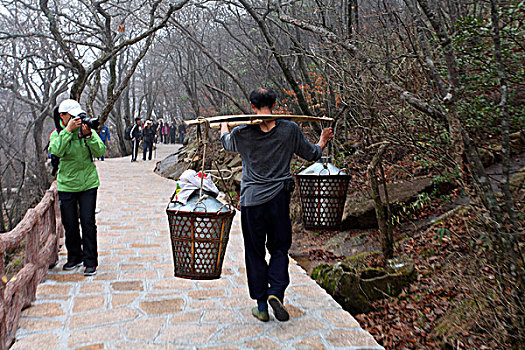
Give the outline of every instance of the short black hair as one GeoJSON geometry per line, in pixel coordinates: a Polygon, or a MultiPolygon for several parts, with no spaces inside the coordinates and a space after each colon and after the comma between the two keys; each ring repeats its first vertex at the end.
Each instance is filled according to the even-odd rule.
{"type": "Polygon", "coordinates": [[[275,103],[277,98],[277,95],[272,88],[257,88],[251,92],[249,98],[251,103],[258,109],[265,107],[271,108],[275,103]]]}
{"type": "Polygon", "coordinates": [[[135,122],[141,120],[141,118],[140,117],[136,117],[135,120],[135,122]]]}

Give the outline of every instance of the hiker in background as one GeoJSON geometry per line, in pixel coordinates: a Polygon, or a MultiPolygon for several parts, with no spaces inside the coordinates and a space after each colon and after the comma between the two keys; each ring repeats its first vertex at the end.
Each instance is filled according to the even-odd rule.
{"type": "Polygon", "coordinates": [[[152,159],[153,144],[155,140],[156,132],[155,128],[153,127],[153,123],[151,120],[147,120],[142,131],[143,149],[143,159],[145,162],[146,158],[147,151],[149,148],[148,160],[152,159]]]}
{"type": "Polygon", "coordinates": [[[179,139],[179,143],[182,144],[183,144],[186,132],[186,124],[185,126],[184,122],[181,122],[178,127],[179,139]]]}
{"type": "Polygon", "coordinates": [[[97,192],[100,183],[96,167],[93,161],[93,157],[100,157],[104,155],[106,147],[98,135],[87,124],[83,124],[79,116],[86,114],[77,101],[69,99],[59,104],[58,111],[61,120],[60,127],[51,134],[49,146],[49,152],[60,159],[58,166],[57,181],[61,217],[65,232],[65,243],[67,251],[67,261],[63,266],[63,270],[71,270],[82,265],[85,266],[84,275],[96,275],[98,263],[97,236],[97,231],[95,215],[97,192]],[[82,231],[82,236],[80,235],[79,220],[82,231]]]}
{"type": "Polygon", "coordinates": [[[158,122],[156,129],[156,132],[158,143],[163,143],[162,134],[162,129],[164,125],[164,123],[163,119],[159,119],[158,122]]]}
{"type": "Polygon", "coordinates": [[[136,118],[135,119],[135,123],[130,131],[130,135],[133,146],[132,153],[131,162],[135,162],[137,159],[139,144],[141,133],[141,126],[142,122],[140,118],[138,117],[136,118]]]}
{"type": "Polygon", "coordinates": [[[164,122],[161,130],[162,136],[162,141],[164,144],[168,144],[169,143],[168,139],[169,131],[169,126],[167,122],[164,122]]]}
{"type": "MultiPolygon", "coordinates": [[[[289,213],[290,197],[293,190],[294,182],[290,174],[290,163],[294,153],[309,161],[314,161],[320,158],[327,143],[334,135],[331,127],[323,129],[318,143],[314,145],[308,141],[296,123],[283,119],[278,119],[255,125],[244,125],[234,128],[230,133],[228,123],[221,123],[221,143],[226,150],[241,154],[243,165],[240,202],[241,206],[241,222],[244,241],[246,269],[250,298],[257,300],[257,307],[252,308],[252,315],[263,322],[269,321],[268,302],[272,308],[275,318],[280,321],[287,321],[290,317],[284,305],[285,291],[290,281],[288,270],[289,260],[288,253],[292,240],[292,228],[289,213]],[[266,248],[270,255],[269,265],[265,259],[266,248]]],[[[260,88],[250,92],[250,102],[255,114],[271,114],[275,106],[277,97],[274,91],[268,88],[260,88]]]]}
{"type": "Polygon", "coordinates": [[[171,144],[175,144],[176,142],[176,131],[177,131],[174,123],[171,123],[170,126],[170,142],[171,144]]]}
{"type": "MultiPolygon", "coordinates": [[[[98,134],[100,138],[106,147],[106,150],[108,146],[110,141],[110,131],[107,125],[103,125],[103,126],[98,134]]],[[[101,161],[104,161],[104,156],[103,154],[100,158],[101,161]]]]}

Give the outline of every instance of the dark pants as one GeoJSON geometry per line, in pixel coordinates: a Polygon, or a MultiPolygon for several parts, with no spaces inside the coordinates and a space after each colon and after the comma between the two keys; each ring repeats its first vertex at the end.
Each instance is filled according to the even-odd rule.
{"type": "Polygon", "coordinates": [[[292,229],[289,214],[290,194],[283,190],[269,202],[255,206],[241,207],[241,219],[245,250],[245,258],[250,298],[258,300],[266,300],[269,295],[275,295],[283,302],[285,290],[290,282],[288,270],[289,261],[288,252],[291,246],[292,238],[292,229]],[[270,255],[269,265],[265,259],[265,245],[270,255]]]}
{"type": "Polygon", "coordinates": [[[133,148],[132,153],[132,157],[131,161],[135,161],[137,158],[138,151],[139,147],[139,141],[136,137],[135,141],[132,141],[133,148]]]}
{"type": "Polygon", "coordinates": [[[143,160],[146,160],[146,155],[148,148],[149,150],[149,158],[147,159],[151,160],[152,158],[153,142],[143,142],[143,160]]]}
{"type": "MultiPolygon", "coordinates": [[[[106,140],[102,140],[105,146],[107,146],[107,141],[106,140]]],[[[104,155],[103,155],[99,158],[102,160],[104,160],[104,155]]]]}
{"type": "Polygon", "coordinates": [[[185,135],[181,133],[180,135],[179,133],[179,143],[182,144],[183,144],[184,138],[185,135]]]}
{"type": "Polygon", "coordinates": [[[97,193],[97,187],[83,192],[68,192],[58,191],[62,222],[65,229],[65,242],[67,250],[67,258],[68,262],[84,262],[84,266],[94,267],[98,265],[97,238],[97,230],[95,218],[95,213],[97,193]],[[82,236],[81,238],[79,227],[79,215],[80,217],[80,225],[82,229],[82,236]]]}

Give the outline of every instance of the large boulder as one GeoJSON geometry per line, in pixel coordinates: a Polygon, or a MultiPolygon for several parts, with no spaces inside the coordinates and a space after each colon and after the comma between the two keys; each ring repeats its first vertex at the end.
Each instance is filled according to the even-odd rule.
{"type": "Polygon", "coordinates": [[[164,177],[176,180],[179,178],[182,173],[185,169],[186,165],[184,162],[179,162],[179,157],[177,153],[171,155],[156,163],[156,168],[155,166],[154,172],[164,177]]]}
{"type": "MultiPolygon", "coordinates": [[[[452,185],[449,183],[434,184],[432,176],[424,176],[404,182],[387,184],[387,188],[392,212],[394,214],[417,199],[418,194],[425,192],[430,194],[435,188],[441,193],[447,193],[452,189],[452,185]]],[[[342,230],[375,228],[378,226],[375,211],[374,202],[369,193],[365,198],[359,194],[349,193],[346,200],[345,207],[342,218],[342,230]]],[[[381,195],[384,199],[384,192],[381,188],[381,195]]]]}
{"type": "Polygon", "coordinates": [[[403,288],[410,284],[416,277],[416,272],[413,263],[407,258],[399,258],[388,261],[386,270],[368,267],[361,269],[349,263],[345,263],[339,262],[331,266],[327,264],[322,264],[315,268],[312,273],[312,278],[322,287],[346,310],[354,315],[361,313],[366,313],[373,310],[372,302],[389,296],[396,296],[400,294],[403,288]]]}

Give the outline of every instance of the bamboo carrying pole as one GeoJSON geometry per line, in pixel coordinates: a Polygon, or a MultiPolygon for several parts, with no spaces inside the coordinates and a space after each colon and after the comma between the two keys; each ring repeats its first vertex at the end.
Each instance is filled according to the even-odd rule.
{"type": "Polygon", "coordinates": [[[265,121],[280,119],[286,119],[298,122],[303,121],[318,121],[333,122],[335,119],[328,117],[321,117],[301,115],[264,114],[260,114],[258,115],[231,115],[219,116],[204,118],[201,117],[193,120],[184,121],[185,124],[190,126],[208,122],[210,124],[210,128],[219,128],[221,122],[228,122],[229,126],[237,126],[247,124],[259,124],[265,121]]]}

